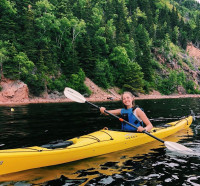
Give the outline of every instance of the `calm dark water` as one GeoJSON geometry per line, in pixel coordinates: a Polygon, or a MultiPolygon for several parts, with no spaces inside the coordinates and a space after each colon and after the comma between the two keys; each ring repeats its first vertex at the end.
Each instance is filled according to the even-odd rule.
{"type": "MultiPolygon", "coordinates": [[[[175,141],[192,149],[196,152],[196,155],[185,155],[173,153],[167,150],[163,145],[156,141],[136,148],[78,161],[66,164],[25,171],[9,175],[0,176],[0,186],[14,185],[17,186],[42,185],[89,185],[87,186],[99,185],[167,185],[171,184],[176,185],[200,185],[200,130],[200,99],[196,98],[187,98],[183,99],[144,100],[136,101],[136,104],[143,108],[149,118],[156,127],[179,119],[184,116],[189,115],[191,110],[195,112],[196,118],[189,130],[181,132],[166,140],[175,141]]],[[[99,130],[106,126],[110,128],[119,128],[120,124],[117,120],[108,116],[103,116],[94,108],[87,104],[71,103],[57,103],[55,104],[40,104],[18,105],[0,106],[0,149],[5,149],[30,146],[41,145],[58,140],[65,140],[99,130]],[[15,111],[10,111],[12,107],[15,111]]],[[[109,102],[105,103],[96,103],[100,106],[104,106],[108,109],[112,109],[122,107],[121,102],[109,102]]]]}

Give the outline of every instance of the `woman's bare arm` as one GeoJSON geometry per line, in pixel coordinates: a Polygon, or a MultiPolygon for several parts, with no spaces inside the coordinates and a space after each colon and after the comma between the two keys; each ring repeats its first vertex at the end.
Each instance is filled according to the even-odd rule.
{"type": "Polygon", "coordinates": [[[141,132],[144,130],[149,131],[153,128],[153,125],[152,124],[144,112],[143,112],[139,107],[136,111],[138,117],[145,123],[146,127],[142,128],[144,127],[139,127],[138,131],[141,132]]]}
{"type": "MultiPolygon", "coordinates": [[[[121,113],[121,109],[116,109],[114,110],[107,110],[109,112],[115,115],[120,115],[121,113]]],[[[104,112],[106,109],[105,107],[101,107],[100,110],[101,113],[107,115],[108,115],[108,114],[104,112]]]]}

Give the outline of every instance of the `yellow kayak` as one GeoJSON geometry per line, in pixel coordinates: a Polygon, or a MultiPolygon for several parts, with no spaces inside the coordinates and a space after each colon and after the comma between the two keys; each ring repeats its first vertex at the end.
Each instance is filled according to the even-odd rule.
{"type": "MultiPolygon", "coordinates": [[[[56,143],[58,144],[51,144],[40,146],[42,147],[37,146],[22,148],[4,150],[0,150],[0,175],[36,168],[54,165],[61,164],[87,158],[118,151],[137,146],[153,141],[155,139],[143,133],[138,133],[118,131],[108,130],[102,130],[79,137],[74,138],[67,141],[61,142],[56,143]]],[[[188,117],[175,122],[168,123],[164,127],[158,128],[153,128],[150,133],[155,136],[162,139],[175,133],[183,129],[187,129],[191,125],[192,121],[192,116],[188,117]]]]}

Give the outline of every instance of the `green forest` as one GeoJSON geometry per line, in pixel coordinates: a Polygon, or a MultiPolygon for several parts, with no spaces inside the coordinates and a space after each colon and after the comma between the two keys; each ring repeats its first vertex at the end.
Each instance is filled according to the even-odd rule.
{"type": "Polygon", "coordinates": [[[188,43],[193,43],[196,47],[200,47],[200,4],[193,0],[76,0],[0,0],[0,50],[1,78],[6,78],[14,80],[20,80],[27,84],[30,92],[33,95],[38,96],[45,91],[49,93],[55,90],[61,92],[68,86],[82,93],[90,94],[89,90],[84,84],[85,77],[89,78],[102,88],[107,89],[114,86],[119,87],[121,91],[128,90],[134,93],[142,92],[147,93],[152,90],[157,90],[164,94],[171,94],[177,92],[177,87],[182,86],[188,94],[200,93],[199,85],[191,75],[190,71],[199,71],[198,67],[193,64],[193,59],[187,56],[186,48],[188,43]]]}

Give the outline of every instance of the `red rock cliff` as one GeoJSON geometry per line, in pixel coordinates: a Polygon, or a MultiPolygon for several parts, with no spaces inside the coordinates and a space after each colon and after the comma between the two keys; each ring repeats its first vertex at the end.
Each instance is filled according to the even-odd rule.
{"type": "Polygon", "coordinates": [[[3,79],[0,84],[2,88],[2,91],[0,91],[0,102],[23,102],[28,100],[29,98],[29,93],[27,85],[21,81],[17,80],[13,80],[3,79]]]}

